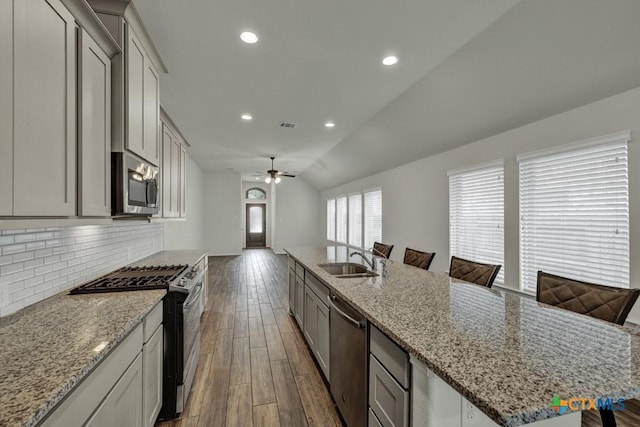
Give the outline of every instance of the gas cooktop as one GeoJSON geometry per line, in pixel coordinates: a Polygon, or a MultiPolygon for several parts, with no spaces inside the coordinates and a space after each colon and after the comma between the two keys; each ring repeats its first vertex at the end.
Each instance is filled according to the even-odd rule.
{"type": "Polygon", "coordinates": [[[189,266],[185,265],[171,265],[169,266],[153,266],[131,267],[124,267],[82,285],[71,290],[69,294],[79,294],[98,293],[139,290],[162,289],[168,289],[170,284],[189,266]]]}

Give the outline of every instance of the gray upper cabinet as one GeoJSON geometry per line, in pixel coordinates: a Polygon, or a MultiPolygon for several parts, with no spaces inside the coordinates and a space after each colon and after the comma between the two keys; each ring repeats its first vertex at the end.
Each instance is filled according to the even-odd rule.
{"type": "Polygon", "coordinates": [[[161,213],[162,217],[167,218],[186,218],[186,211],[185,207],[186,199],[185,195],[186,191],[186,160],[187,154],[186,149],[187,143],[175,124],[162,107],[160,109],[160,118],[162,133],[162,159],[161,166],[162,184],[161,189],[162,193],[161,202],[162,206],[161,213]]]}
{"type": "Polygon", "coordinates": [[[80,216],[109,216],[111,212],[111,96],[111,63],[110,59],[91,37],[84,30],[80,30],[79,49],[79,82],[78,86],[80,91],[78,110],[79,131],[78,146],[78,174],[79,178],[78,187],[79,201],[78,212],[80,216]]]}
{"type": "Polygon", "coordinates": [[[126,145],[129,150],[155,165],[159,165],[159,78],[158,73],[145,51],[142,43],[131,26],[127,26],[126,64],[127,98],[126,108],[127,114],[127,134],[126,145]]]}
{"type": "Polygon", "coordinates": [[[14,28],[13,159],[13,216],[72,216],[76,214],[76,26],[73,15],[57,0],[14,1],[14,28]]]}
{"type": "Polygon", "coordinates": [[[0,0],[0,55],[3,59],[0,63],[0,216],[7,216],[12,215],[13,207],[13,166],[12,162],[13,152],[13,62],[7,59],[12,57],[13,25],[13,0],[0,0]]]}
{"type": "Polygon", "coordinates": [[[49,217],[110,216],[111,86],[111,57],[119,53],[119,47],[87,4],[80,0],[0,0],[0,92],[0,217],[49,217]]]}
{"type": "Polygon", "coordinates": [[[186,218],[186,173],[187,153],[185,147],[181,145],[180,150],[180,174],[179,197],[179,216],[182,218],[186,218]]]}
{"type": "Polygon", "coordinates": [[[127,131],[126,147],[131,151],[143,157],[145,156],[144,143],[144,87],[145,65],[145,54],[140,42],[133,31],[129,30],[127,34],[126,57],[127,99],[126,103],[127,117],[126,125],[127,131]]]}
{"type": "Polygon", "coordinates": [[[163,124],[163,160],[161,169],[162,177],[162,211],[163,217],[171,218],[179,216],[179,177],[180,155],[181,148],[180,143],[177,138],[166,124],[163,124]]]}
{"type": "Polygon", "coordinates": [[[108,0],[87,0],[116,42],[123,48],[123,53],[112,61],[113,72],[112,109],[112,150],[117,151],[127,150],[154,165],[161,167],[161,151],[162,139],[160,117],[160,99],[159,80],[160,72],[168,72],[133,3],[129,0],[114,1],[108,0]]]}
{"type": "Polygon", "coordinates": [[[144,88],[143,92],[144,108],[143,121],[144,125],[143,130],[143,142],[144,158],[154,164],[159,165],[160,159],[160,128],[159,103],[160,99],[159,94],[159,75],[151,61],[145,57],[144,78],[143,84],[144,88]]]}

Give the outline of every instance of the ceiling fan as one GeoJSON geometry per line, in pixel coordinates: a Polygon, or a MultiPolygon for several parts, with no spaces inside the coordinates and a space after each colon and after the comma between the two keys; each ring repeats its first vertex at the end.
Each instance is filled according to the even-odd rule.
{"type": "Polygon", "coordinates": [[[277,184],[281,181],[281,177],[294,177],[296,176],[288,173],[289,172],[279,171],[274,169],[274,163],[275,157],[270,157],[272,164],[271,169],[266,172],[267,176],[265,179],[265,183],[269,184],[272,180],[277,184]]]}

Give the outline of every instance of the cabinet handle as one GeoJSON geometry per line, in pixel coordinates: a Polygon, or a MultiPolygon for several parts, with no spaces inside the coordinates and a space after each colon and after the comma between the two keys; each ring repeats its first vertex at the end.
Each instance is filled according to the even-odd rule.
{"type": "Polygon", "coordinates": [[[363,321],[358,321],[342,311],[333,303],[332,299],[335,299],[336,297],[327,296],[327,300],[330,307],[331,308],[335,310],[340,316],[351,323],[359,329],[366,327],[363,321]]]}

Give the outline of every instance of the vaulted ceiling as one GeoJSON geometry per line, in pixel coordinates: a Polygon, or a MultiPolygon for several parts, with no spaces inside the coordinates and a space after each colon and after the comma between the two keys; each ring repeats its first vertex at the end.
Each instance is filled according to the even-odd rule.
{"type": "Polygon", "coordinates": [[[270,168],[269,156],[276,156],[276,168],[299,174],[318,189],[324,189],[474,141],[640,85],[640,3],[636,0],[405,0],[397,3],[386,0],[263,1],[255,0],[191,0],[185,3],[168,0],[133,0],[170,71],[161,77],[161,102],[191,144],[190,155],[206,171],[235,170],[246,178],[270,168]],[[244,44],[238,36],[248,29],[260,37],[256,44],[244,44]],[[395,66],[383,66],[381,59],[392,53],[400,59],[395,66]],[[295,122],[295,128],[280,128],[280,122],[295,122]],[[251,114],[252,121],[241,120],[241,114],[251,114]],[[335,128],[325,128],[326,121],[334,121],[335,128]]]}

